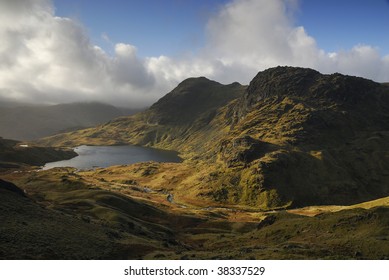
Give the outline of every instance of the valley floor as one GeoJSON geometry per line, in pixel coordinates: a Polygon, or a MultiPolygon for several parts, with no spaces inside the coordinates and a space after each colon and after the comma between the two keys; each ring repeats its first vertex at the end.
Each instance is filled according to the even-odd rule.
{"type": "Polygon", "coordinates": [[[81,172],[71,168],[57,168],[49,170],[27,169],[12,171],[0,174],[0,178],[16,185],[10,189],[5,181],[1,181],[0,192],[0,259],[7,259],[389,259],[389,197],[352,206],[313,206],[300,209],[269,211],[259,211],[252,207],[220,204],[196,192],[190,186],[191,179],[184,175],[195,167],[187,164],[159,163],[150,162],[81,172]]]}

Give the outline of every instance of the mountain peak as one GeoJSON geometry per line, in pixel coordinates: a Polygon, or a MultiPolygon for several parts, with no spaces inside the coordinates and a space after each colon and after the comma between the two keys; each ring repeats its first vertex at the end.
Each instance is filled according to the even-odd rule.
{"type": "Polygon", "coordinates": [[[379,84],[363,78],[344,75],[337,73],[329,75],[322,74],[314,69],[284,66],[279,66],[259,72],[251,82],[243,98],[244,108],[251,107],[256,103],[270,97],[293,96],[308,99],[322,99],[337,103],[355,103],[364,99],[367,94],[378,87],[379,84]]]}
{"type": "Polygon", "coordinates": [[[171,93],[176,94],[180,94],[184,93],[188,91],[192,91],[197,89],[212,86],[219,85],[221,84],[217,82],[209,79],[203,76],[199,77],[191,77],[184,80],[180,83],[173,90],[171,93]]]}
{"type": "Polygon", "coordinates": [[[190,77],[182,81],[180,84],[183,84],[193,82],[215,82],[211,80],[204,76],[200,76],[198,77],[190,77]]]}
{"type": "Polygon", "coordinates": [[[276,95],[300,95],[306,92],[309,88],[321,74],[314,70],[306,68],[288,67],[279,67],[270,68],[257,74],[251,82],[247,91],[247,95],[256,95],[258,101],[276,95]]]}
{"type": "Polygon", "coordinates": [[[211,114],[218,108],[225,105],[232,100],[240,96],[244,89],[244,87],[237,83],[230,85],[223,85],[215,81],[210,80],[205,77],[198,77],[194,78],[189,78],[183,81],[175,88],[171,92],[167,94],[150,107],[148,111],[150,117],[149,122],[154,123],[174,123],[191,120],[200,114],[207,113],[211,114]]]}

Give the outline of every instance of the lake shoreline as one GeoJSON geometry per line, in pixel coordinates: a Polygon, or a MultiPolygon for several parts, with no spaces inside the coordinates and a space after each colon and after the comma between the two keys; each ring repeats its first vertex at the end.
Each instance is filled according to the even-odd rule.
{"type": "Polygon", "coordinates": [[[86,169],[102,167],[107,167],[115,165],[132,164],[140,162],[154,161],[159,162],[183,162],[182,158],[178,156],[178,152],[134,145],[120,145],[106,146],[86,145],[81,145],[72,149],[78,155],[70,159],[46,163],[42,168],[44,170],[50,169],[56,167],[72,167],[80,169],[86,169]]]}

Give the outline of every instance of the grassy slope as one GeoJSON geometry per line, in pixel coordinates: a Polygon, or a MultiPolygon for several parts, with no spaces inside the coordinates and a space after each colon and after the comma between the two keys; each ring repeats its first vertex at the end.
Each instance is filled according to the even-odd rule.
{"type": "MultiPolygon", "coordinates": [[[[125,196],[85,185],[77,179],[72,178],[75,174],[64,171],[53,174],[48,174],[44,172],[42,174],[32,173],[35,178],[31,179],[31,173],[26,173],[30,177],[25,181],[18,176],[17,183],[22,186],[28,197],[23,197],[5,190],[0,185],[0,200],[2,227],[0,243],[0,258],[13,259],[22,259],[26,258],[39,259],[88,259],[137,258],[148,252],[164,248],[163,243],[174,239],[173,232],[162,223],[174,217],[148,204],[138,202],[125,196]]],[[[181,247],[177,243],[175,247],[181,247]]]]}
{"type": "Polygon", "coordinates": [[[28,197],[24,197],[13,192],[7,191],[0,187],[0,216],[1,222],[0,237],[0,259],[91,259],[108,258],[112,252],[112,241],[107,238],[108,228],[103,229],[97,225],[86,223],[69,215],[43,208],[28,197]]]}
{"type": "Polygon", "coordinates": [[[384,207],[389,207],[389,197],[385,197],[383,198],[382,198],[357,204],[346,206],[335,205],[313,206],[309,206],[307,207],[288,210],[289,213],[297,214],[307,216],[315,216],[323,213],[332,212],[337,212],[345,210],[351,210],[360,208],[363,209],[370,209],[383,206],[384,207]]]}
{"type": "MultiPolygon", "coordinates": [[[[206,207],[206,201],[201,205],[192,205],[190,199],[175,196],[173,204],[166,201],[166,194],[170,192],[169,188],[162,190],[152,183],[153,179],[122,181],[123,175],[130,167],[124,167],[112,175],[114,168],[78,173],[73,169],[65,168],[39,172],[25,172],[5,175],[6,180],[11,180],[26,191],[27,198],[0,188],[0,212],[2,223],[0,245],[0,258],[67,259],[65,258],[88,259],[103,258],[138,259],[280,259],[388,259],[389,245],[389,208],[384,206],[379,202],[374,202],[374,207],[368,210],[358,208],[330,213],[323,213],[314,217],[296,215],[282,211],[269,213],[256,211],[252,208],[244,208],[206,207]]],[[[139,173],[149,173],[152,164],[143,164],[136,167],[139,173]]]]}

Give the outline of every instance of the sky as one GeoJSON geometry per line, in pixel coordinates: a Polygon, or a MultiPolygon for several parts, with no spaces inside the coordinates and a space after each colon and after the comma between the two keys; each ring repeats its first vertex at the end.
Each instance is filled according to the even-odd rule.
{"type": "Polygon", "coordinates": [[[323,73],[340,73],[365,77],[380,82],[389,82],[389,0],[219,0],[79,0],[0,0],[0,98],[0,102],[19,102],[39,104],[50,104],[91,101],[99,101],[123,107],[142,107],[150,105],[175,87],[180,82],[189,77],[204,76],[223,83],[239,82],[246,85],[260,71],[279,65],[287,65],[313,68],[323,73]]]}

